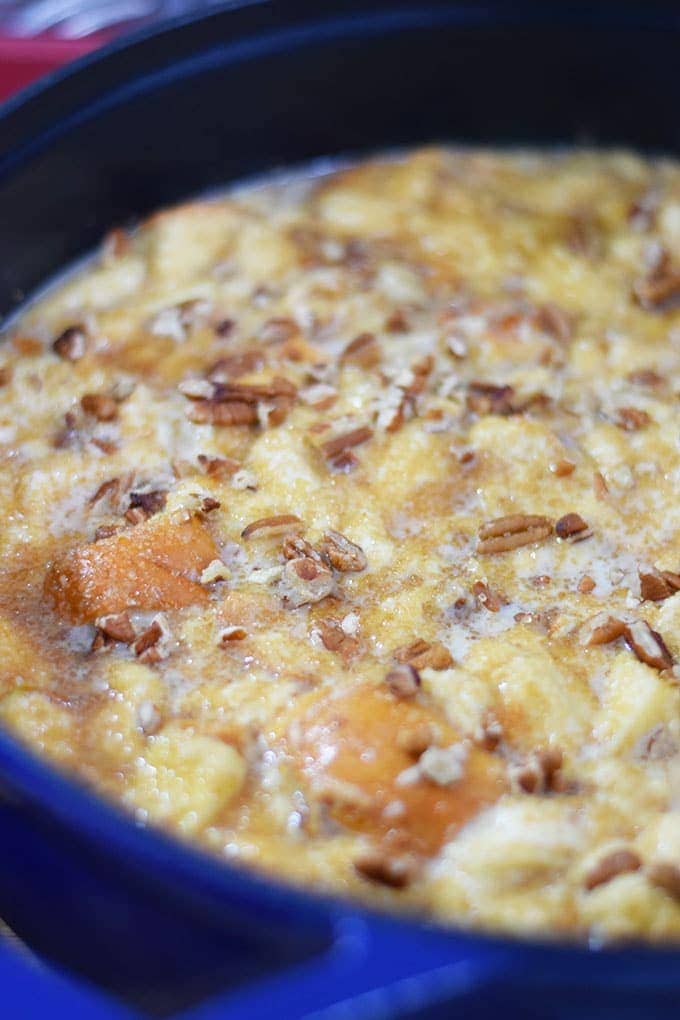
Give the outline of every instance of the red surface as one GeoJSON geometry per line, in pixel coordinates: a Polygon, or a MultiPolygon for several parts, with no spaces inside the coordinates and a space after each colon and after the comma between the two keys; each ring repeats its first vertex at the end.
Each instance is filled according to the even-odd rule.
{"type": "Polygon", "coordinates": [[[96,48],[106,40],[103,36],[99,35],[77,40],[60,40],[48,37],[28,39],[17,39],[0,36],[0,101],[34,80],[68,62],[96,48]]]}

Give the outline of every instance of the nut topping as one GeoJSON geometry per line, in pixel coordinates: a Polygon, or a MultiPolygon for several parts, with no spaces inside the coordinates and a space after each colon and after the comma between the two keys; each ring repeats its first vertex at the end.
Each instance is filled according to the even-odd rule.
{"type": "Polygon", "coordinates": [[[640,869],[642,862],[638,854],[628,849],[621,849],[612,852],[603,857],[586,876],[584,882],[585,888],[590,891],[599,886],[609,882],[620,874],[634,872],[640,869]]]}
{"type": "Polygon", "coordinates": [[[640,593],[643,600],[656,601],[662,601],[674,594],[677,589],[663,573],[655,568],[644,571],[642,569],[638,570],[638,574],[640,583],[640,593]]]}
{"type": "Polygon", "coordinates": [[[378,884],[385,885],[391,888],[398,889],[404,888],[412,882],[415,876],[415,861],[410,855],[389,855],[386,850],[372,849],[364,852],[355,859],[354,864],[355,870],[363,877],[378,884]]]}
{"type": "Polygon", "coordinates": [[[562,516],[556,523],[555,531],[559,539],[569,539],[573,541],[580,541],[588,537],[592,536],[592,531],[580,515],[574,512],[562,516]]]}
{"type": "Polygon", "coordinates": [[[507,604],[507,600],[501,594],[490,589],[487,583],[482,581],[476,581],[472,587],[472,593],[479,607],[495,613],[499,611],[503,605],[507,604]]]}
{"type": "Polygon", "coordinates": [[[616,425],[626,431],[637,431],[646,427],[651,421],[651,417],[646,411],[632,407],[621,407],[617,409],[616,420],[616,425]]]}
{"type": "Polygon", "coordinates": [[[551,748],[536,751],[523,765],[513,767],[508,771],[512,789],[531,794],[543,794],[549,792],[559,792],[563,787],[560,771],[563,763],[563,755],[561,750],[551,748]]]}
{"type": "Polygon", "coordinates": [[[548,518],[538,515],[514,514],[492,520],[482,525],[479,530],[479,539],[476,551],[481,554],[491,554],[509,551],[519,547],[542,541],[549,537],[553,531],[553,527],[548,518]]]}
{"type": "Polygon", "coordinates": [[[135,640],[136,634],[128,613],[124,611],[118,614],[112,614],[97,618],[95,622],[95,626],[105,637],[118,642],[126,644],[130,644],[135,640]]]}
{"type": "Polygon", "coordinates": [[[597,646],[613,642],[624,635],[626,628],[624,621],[612,616],[605,611],[597,614],[585,623],[581,632],[581,643],[588,646],[597,646]]]}
{"type": "Polygon", "coordinates": [[[673,899],[680,903],[680,867],[670,862],[664,862],[660,861],[651,864],[647,870],[647,878],[652,885],[662,890],[666,893],[673,899]]]}
{"type": "Polygon", "coordinates": [[[117,418],[118,412],[118,407],[116,401],[111,397],[104,394],[84,394],[80,401],[82,409],[86,414],[90,414],[99,421],[108,422],[117,418]]]}
{"type": "Polygon", "coordinates": [[[74,362],[79,360],[86,354],[88,335],[84,325],[74,325],[64,330],[52,344],[53,349],[56,354],[63,359],[74,362]]]}
{"type": "Polygon", "coordinates": [[[330,566],[341,572],[359,572],[365,569],[367,565],[367,559],[360,546],[352,542],[345,536],[337,531],[330,530],[325,533],[319,548],[320,555],[330,566]]]}
{"type": "Polygon", "coordinates": [[[258,519],[246,526],[241,533],[241,538],[246,540],[258,531],[265,530],[271,534],[277,534],[294,529],[301,529],[303,524],[300,518],[293,514],[281,514],[258,519]]]}
{"type": "Polygon", "coordinates": [[[479,415],[495,414],[505,416],[513,414],[515,410],[514,404],[515,392],[513,387],[508,385],[499,386],[480,382],[471,382],[468,387],[466,402],[468,410],[479,415]]]}
{"type": "Polygon", "coordinates": [[[395,650],[394,657],[398,662],[407,664],[418,670],[429,668],[436,670],[442,670],[447,669],[454,665],[454,661],[448,649],[440,642],[431,643],[418,639],[410,645],[401,647],[395,650]]]}
{"type": "Polygon", "coordinates": [[[389,670],[385,677],[385,681],[391,692],[399,699],[406,699],[414,697],[417,693],[421,685],[421,680],[420,675],[417,669],[407,663],[400,663],[389,670]]]}
{"type": "Polygon", "coordinates": [[[330,440],[326,441],[322,446],[322,450],[327,459],[332,460],[351,448],[355,447],[364,443],[372,437],[373,433],[372,429],[365,427],[361,427],[339,435],[330,440]]]}
{"type": "Polygon", "coordinates": [[[672,669],[674,663],[671,655],[660,634],[653,630],[645,620],[639,620],[626,626],[624,636],[627,644],[640,661],[657,670],[663,670],[672,669]]]}
{"type": "Polygon", "coordinates": [[[285,607],[293,609],[306,604],[316,603],[334,592],[335,584],[332,571],[316,559],[309,557],[302,557],[286,561],[279,589],[285,607]]]}

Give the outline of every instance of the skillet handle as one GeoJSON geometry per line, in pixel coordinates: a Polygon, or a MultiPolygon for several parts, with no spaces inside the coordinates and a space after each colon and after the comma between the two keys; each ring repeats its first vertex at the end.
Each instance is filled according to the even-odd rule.
{"type": "Polygon", "coordinates": [[[449,1018],[452,1004],[463,1005],[468,996],[474,995],[478,1006],[481,989],[506,973],[515,954],[512,949],[470,937],[450,935],[423,927],[415,928],[388,918],[365,918],[350,915],[339,918],[335,929],[336,937],[329,949],[322,954],[225,995],[214,998],[177,1016],[176,1020],[271,1020],[272,1015],[292,1020],[313,1016],[317,1020],[344,1017],[353,1020],[383,1020],[420,1016],[449,1018]]]}

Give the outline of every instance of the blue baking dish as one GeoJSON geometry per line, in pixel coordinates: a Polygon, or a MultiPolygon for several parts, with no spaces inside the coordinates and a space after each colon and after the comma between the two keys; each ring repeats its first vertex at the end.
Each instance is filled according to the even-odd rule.
{"type": "MultiPolygon", "coordinates": [[[[657,152],[680,153],[679,13],[671,3],[486,3],[258,0],[213,8],[199,17],[173,22],[91,56],[26,91],[0,110],[0,315],[7,316],[61,267],[86,253],[112,225],[132,222],[155,208],[260,171],[327,156],[366,152],[427,141],[556,144],[623,144],[657,152]]],[[[618,950],[493,938],[384,916],[235,869],[146,829],[28,754],[6,734],[0,733],[0,916],[34,952],[0,941],[0,1017],[70,1017],[297,1018],[497,1017],[662,1020],[680,1015],[680,950],[629,946],[618,950]]]]}

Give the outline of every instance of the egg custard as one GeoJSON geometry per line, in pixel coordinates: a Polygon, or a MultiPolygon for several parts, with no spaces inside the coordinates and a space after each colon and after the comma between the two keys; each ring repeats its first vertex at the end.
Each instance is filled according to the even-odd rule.
{"type": "Polygon", "coordinates": [[[275,182],[160,212],[132,232],[112,231],[95,260],[47,293],[6,329],[0,351],[0,645],[0,720],[32,748],[131,811],[140,824],[159,825],[230,861],[304,885],[458,925],[569,938],[680,938],[680,165],[623,153],[511,153],[430,149],[290,182],[275,182]]]}

